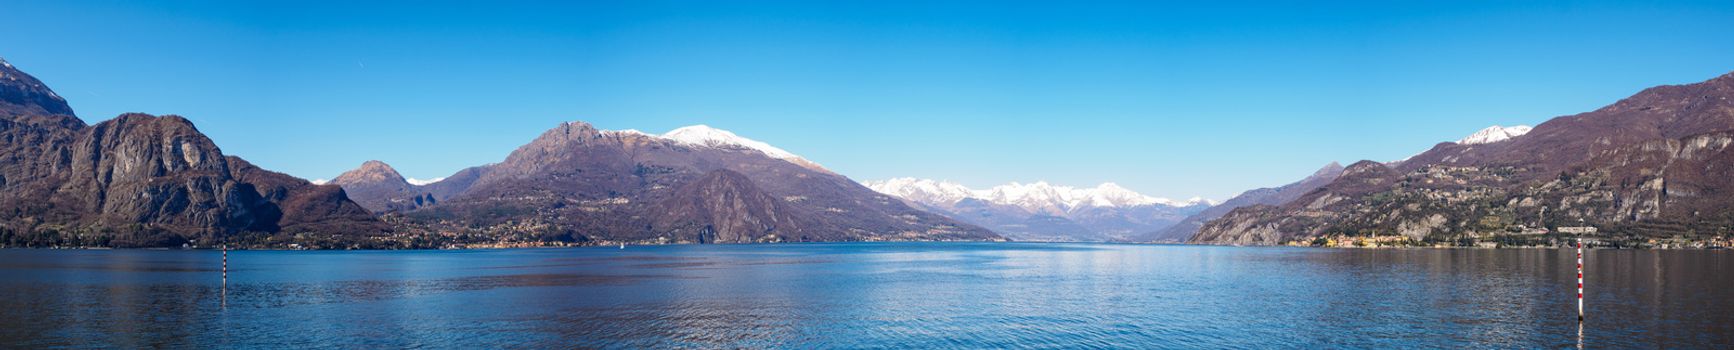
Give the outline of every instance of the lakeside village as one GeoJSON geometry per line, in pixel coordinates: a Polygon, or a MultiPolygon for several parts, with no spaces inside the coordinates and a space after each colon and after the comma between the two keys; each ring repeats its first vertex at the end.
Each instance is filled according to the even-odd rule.
{"type": "MultiPolygon", "coordinates": [[[[597,240],[546,225],[530,223],[515,223],[482,227],[465,227],[444,221],[436,225],[418,225],[388,216],[387,221],[399,225],[399,230],[388,235],[364,236],[337,234],[297,234],[284,236],[245,234],[230,237],[226,245],[231,249],[265,250],[482,249],[579,247],[594,246],[692,244],[704,243],[663,237],[644,240],[597,240]]],[[[1606,232],[1592,226],[1560,227],[1554,229],[1513,226],[1503,232],[1432,235],[1420,238],[1397,234],[1300,236],[1283,242],[1285,246],[1340,248],[1570,248],[1580,237],[1586,247],[1620,249],[1734,249],[1734,234],[1665,237],[1606,232]]],[[[112,245],[74,239],[33,242],[15,242],[0,239],[0,248],[103,249],[112,245]]],[[[193,241],[180,244],[181,249],[215,249],[226,244],[209,241],[193,241]]],[[[918,241],[913,237],[889,236],[870,241],[918,241]]],[[[768,236],[753,243],[781,243],[785,241],[779,237],[768,236]]]]}
{"type": "Polygon", "coordinates": [[[1658,237],[1599,232],[1598,228],[1590,226],[1558,227],[1556,231],[1542,228],[1514,227],[1512,232],[1463,234],[1452,237],[1431,236],[1419,239],[1402,235],[1353,236],[1340,234],[1296,238],[1283,243],[1288,246],[1307,247],[1354,248],[1569,248],[1580,239],[1586,248],[1639,249],[1734,249],[1734,236],[1725,235],[1695,238],[1680,236],[1658,237]]]}

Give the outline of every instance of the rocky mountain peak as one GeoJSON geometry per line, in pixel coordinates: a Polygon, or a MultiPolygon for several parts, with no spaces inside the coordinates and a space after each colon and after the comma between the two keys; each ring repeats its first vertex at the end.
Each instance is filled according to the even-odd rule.
{"type": "Polygon", "coordinates": [[[1325,177],[1334,178],[1339,175],[1344,171],[1345,167],[1338,162],[1333,161],[1316,171],[1307,178],[1318,178],[1325,177]]]}
{"type": "Polygon", "coordinates": [[[368,160],[357,168],[346,172],[333,179],[330,183],[346,186],[362,184],[373,184],[408,185],[406,179],[392,167],[388,164],[377,160],[368,160]]]}
{"type": "Polygon", "coordinates": [[[532,144],[547,144],[551,145],[558,144],[581,143],[601,137],[601,132],[590,123],[579,121],[571,121],[569,122],[564,122],[540,135],[532,144]]]}
{"type": "Polygon", "coordinates": [[[1384,173],[1394,171],[1388,166],[1379,162],[1368,160],[1363,160],[1352,164],[1345,168],[1343,172],[1344,176],[1367,173],[1384,173]]]}
{"type": "Polygon", "coordinates": [[[74,117],[74,112],[64,99],[53,91],[45,84],[30,75],[19,70],[11,64],[0,57],[0,118],[33,124],[45,123],[74,128],[85,126],[83,122],[74,117]]]}
{"type": "Polygon", "coordinates": [[[413,183],[414,179],[407,179],[388,164],[377,160],[369,160],[357,168],[346,172],[333,179],[329,183],[341,186],[356,203],[372,212],[387,212],[412,210],[435,203],[436,199],[426,190],[413,183]]]}

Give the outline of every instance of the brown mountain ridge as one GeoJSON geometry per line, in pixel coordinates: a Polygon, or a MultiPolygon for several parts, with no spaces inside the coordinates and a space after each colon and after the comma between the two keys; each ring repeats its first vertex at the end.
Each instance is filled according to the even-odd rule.
{"type": "Polygon", "coordinates": [[[1287,204],[1243,207],[1205,225],[1191,242],[1221,244],[1273,244],[1324,236],[1399,236],[1419,242],[1445,242],[1579,225],[1597,227],[1605,239],[1634,242],[1673,237],[1697,238],[1727,236],[1734,224],[1734,156],[1728,146],[1734,139],[1734,78],[1733,72],[1701,83],[1653,87],[1595,111],[1550,119],[1527,134],[1501,142],[1467,145],[1445,142],[1406,161],[1390,165],[1367,161],[1350,166],[1339,179],[1287,204]]]}
{"type": "Polygon", "coordinates": [[[294,177],[261,169],[241,159],[225,155],[186,118],[132,113],[89,126],[77,118],[64,100],[33,77],[0,60],[0,244],[20,246],[83,246],[160,247],[186,244],[209,245],[225,242],[244,244],[284,244],[295,241],[312,247],[382,247],[379,241],[368,239],[389,233],[388,227],[348,199],[338,186],[318,186],[294,177]]]}
{"type": "MultiPolygon", "coordinates": [[[[423,186],[402,187],[401,176],[381,175],[378,181],[339,181],[362,203],[401,203],[424,197],[422,207],[381,207],[414,228],[431,232],[452,232],[530,241],[591,242],[601,241],[719,243],[904,240],[985,240],[1002,239],[991,231],[916,209],[810,163],[774,158],[750,148],[694,145],[639,133],[598,130],[585,122],[567,122],[547,131],[498,163],[465,169],[441,181],[423,186]]],[[[365,166],[349,173],[357,176],[381,172],[365,166]]]]}

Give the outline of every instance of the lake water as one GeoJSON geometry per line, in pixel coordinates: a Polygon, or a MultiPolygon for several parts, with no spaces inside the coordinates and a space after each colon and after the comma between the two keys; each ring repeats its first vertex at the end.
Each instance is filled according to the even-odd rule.
{"type": "Polygon", "coordinates": [[[506,250],[332,252],[231,251],[228,284],[221,280],[219,251],[120,251],[0,250],[0,339],[6,347],[527,348],[1027,348],[1614,347],[1729,348],[1734,339],[1734,251],[1593,251],[1588,254],[1588,320],[1580,330],[1575,314],[1573,255],[1568,250],[1353,250],[1089,244],[985,243],[861,243],[847,244],[708,245],[506,250]]]}

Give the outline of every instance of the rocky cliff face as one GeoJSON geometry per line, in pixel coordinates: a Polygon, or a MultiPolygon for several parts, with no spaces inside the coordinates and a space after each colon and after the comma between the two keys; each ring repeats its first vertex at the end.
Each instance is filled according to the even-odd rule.
{"type": "Polygon", "coordinates": [[[564,123],[519,148],[499,163],[467,169],[423,188],[439,203],[403,214],[410,220],[432,230],[474,229],[546,240],[575,241],[611,240],[720,243],[729,242],[973,239],[999,239],[992,232],[909,207],[900,201],[872,191],[846,178],[751,149],[694,144],[638,133],[600,131],[583,122],[564,123]]]}
{"type": "Polygon", "coordinates": [[[1163,230],[1150,233],[1138,240],[1144,242],[1170,242],[1175,243],[1188,241],[1208,222],[1227,214],[1234,209],[1256,205],[1282,205],[1294,200],[1331,182],[1343,173],[1345,167],[1333,161],[1300,181],[1277,187],[1253,189],[1242,193],[1220,204],[1185,218],[1175,225],[1163,230]]]}
{"type": "Polygon", "coordinates": [[[129,247],[177,246],[183,243],[209,244],[242,236],[248,239],[309,233],[341,235],[376,235],[386,232],[385,226],[348,201],[339,188],[315,186],[292,177],[262,170],[237,158],[226,156],[184,117],[127,114],[89,127],[72,115],[64,101],[33,78],[4,63],[0,75],[0,141],[5,162],[0,167],[0,241],[13,245],[96,245],[129,247]]]}
{"type": "Polygon", "coordinates": [[[1202,243],[1272,244],[1287,240],[1326,235],[1373,236],[1400,236],[1419,241],[1441,241],[1523,230],[1588,224],[1610,234],[1652,237],[1727,235],[1734,220],[1734,181],[1727,172],[1734,162],[1727,148],[1734,125],[1734,73],[1696,84],[1654,87],[1609,106],[1587,113],[1556,118],[1517,138],[1485,144],[1443,143],[1394,167],[1368,162],[1355,164],[1338,180],[1285,205],[1244,207],[1206,225],[1192,241],[1202,243]]]}
{"type": "MultiPolygon", "coordinates": [[[[808,219],[812,216],[801,215],[778,199],[760,190],[744,174],[724,169],[714,170],[676,190],[658,205],[658,211],[666,214],[659,217],[656,226],[665,229],[671,236],[694,236],[699,243],[777,241],[779,233],[787,234],[805,231],[797,219],[808,219]]],[[[786,237],[795,241],[803,237],[786,237]]]]}

